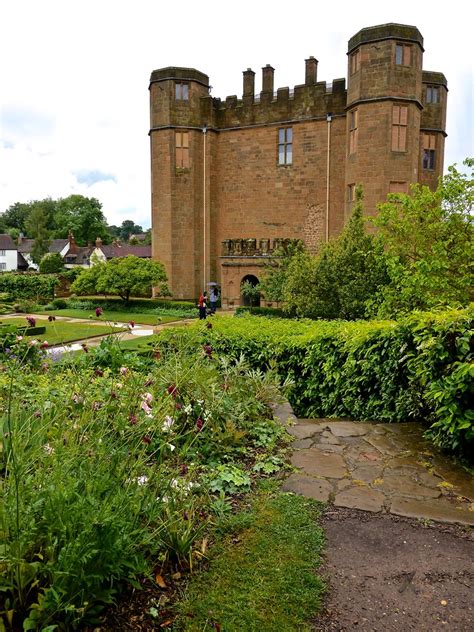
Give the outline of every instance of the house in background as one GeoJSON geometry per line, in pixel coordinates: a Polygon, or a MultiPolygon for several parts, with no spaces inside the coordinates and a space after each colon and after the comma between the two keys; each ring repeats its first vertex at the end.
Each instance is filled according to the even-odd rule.
{"type": "Polygon", "coordinates": [[[18,251],[18,248],[11,236],[7,234],[0,234],[0,272],[9,271],[24,270],[28,270],[28,263],[23,256],[22,253],[18,251]]]}
{"type": "Polygon", "coordinates": [[[151,259],[151,245],[136,245],[122,244],[117,241],[110,245],[103,245],[101,239],[97,237],[96,241],[95,248],[91,249],[90,258],[90,264],[91,266],[97,263],[105,263],[111,259],[125,257],[129,255],[133,255],[145,259],[151,259]]]}
{"type": "MultiPolygon", "coordinates": [[[[74,234],[70,231],[67,239],[55,239],[50,242],[48,253],[59,253],[63,260],[66,268],[71,268],[78,265],[88,267],[91,248],[90,246],[84,247],[78,246],[75,241],[74,234]]],[[[26,238],[20,236],[18,242],[18,250],[27,262],[27,268],[38,270],[39,266],[32,261],[31,254],[35,240],[26,238]]]]}

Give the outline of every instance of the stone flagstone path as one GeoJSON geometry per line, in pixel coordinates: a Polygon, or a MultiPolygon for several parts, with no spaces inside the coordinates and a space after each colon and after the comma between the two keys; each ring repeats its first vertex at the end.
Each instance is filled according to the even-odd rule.
{"type": "Polygon", "coordinates": [[[296,419],[288,403],[277,407],[275,414],[285,425],[289,423],[288,432],[294,436],[292,465],[299,470],[291,474],[284,482],[283,489],[338,506],[373,512],[386,512],[407,517],[474,526],[474,480],[468,473],[439,451],[424,437],[422,425],[415,423],[366,423],[333,419],[296,419]]]}

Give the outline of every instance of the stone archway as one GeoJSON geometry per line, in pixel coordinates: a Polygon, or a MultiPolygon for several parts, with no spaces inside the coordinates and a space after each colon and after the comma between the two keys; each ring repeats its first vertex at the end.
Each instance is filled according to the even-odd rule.
{"type": "MultiPolygon", "coordinates": [[[[242,306],[260,307],[260,295],[259,293],[254,296],[245,295],[245,296],[241,293],[240,302],[242,306]]],[[[243,277],[241,281],[241,287],[243,283],[248,283],[254,288],[259,284],[259,279],[255,275],[249,274],[243,277]]]]}

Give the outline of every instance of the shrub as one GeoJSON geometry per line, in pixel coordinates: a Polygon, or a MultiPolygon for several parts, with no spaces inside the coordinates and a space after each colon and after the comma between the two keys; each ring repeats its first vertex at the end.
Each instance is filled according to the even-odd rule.
{"type": "Polygon", "coordinates": [[[39,302],[42,300],[48,300],[54,298],[54,290],[58,282],[58,277],[55,275],[45,275],[34,273],[5,273],[0,275],[0,292],[6,294],[12,301],[29,300],[39,302]]]}
{"type": "Polygon", "coordinates": [[[64,267],[64,263],[62,258],[59,253],[46,253],[42,258],[39,265],[39,269],[40,273],[45,274],[57,273],[62,271],[64,267]]]}
{"type": "Polygon", "coordinates": [[[281,309],[277,308],[265,307],[253,307],[241,306],[236,308],[235,315],[238,316],[249,314],[256,316],[265,316],[271,318],[290,318],[290,316],[281,309]]]}
{"type": "Polygon", "coordinates": [[[52,302],[53,307],[58,310],[65,309],[68,307],[68,303],[65,299],[61,298],[55,298],[52,302]]]}
{"type": "MultiPolygon", "coordinates": [[[[474,420],[469,401],[473,373],[472,362],[472,331],[473,309],[415,314],[399,322],[391,321],[290,321],[243,316],[237,319],[215,318],[212,329],[200,329],[201,340],[209,343],[220,352],[238,358],[243,354],[253,366],[264,370],[275,363],[280,374],[294,381],[289,393],[289,399],[297,414],[306,417],[343,417],[390,422],[422,420],[429,424],[428,434],[438,446],[467,454],[474,441],[474,420]]],[[[160,333],[161,345],[166,346],[179,336],[187,337],[194,334],[188,330],[160,333]]]]}

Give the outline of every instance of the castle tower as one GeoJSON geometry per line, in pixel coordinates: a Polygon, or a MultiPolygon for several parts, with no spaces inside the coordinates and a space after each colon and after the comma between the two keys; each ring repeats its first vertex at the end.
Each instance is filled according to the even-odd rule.
{"type": "Polygon", "coordinates": [[[153,71],[150,80],[150,120],[152,215],[152,230],[154,237],[151,255],[165,264],[171,291],[175,297],[192,298],[198,296],[205,283],[209,281],[210,223],[208,215],[209,211],[210,137],[209,129],[212,113],[208,76],[198,70],[187,68],[170,67],[153,71]]]}
{"type": "Polygon", "coordinates": [[[423,38],[416,27],[397,24],[386,24],[363,29],[349,40],[348,51],[347,137],[346,188],[346,217],[350,214],[356,185],[363,184],[365,199],[364,205],[367,213],[375,214],[377,203],[385,199],[388,192],[408,192],[410,183],[419,181],[420,136],[422,105],[422,70],[423,38]]]}

